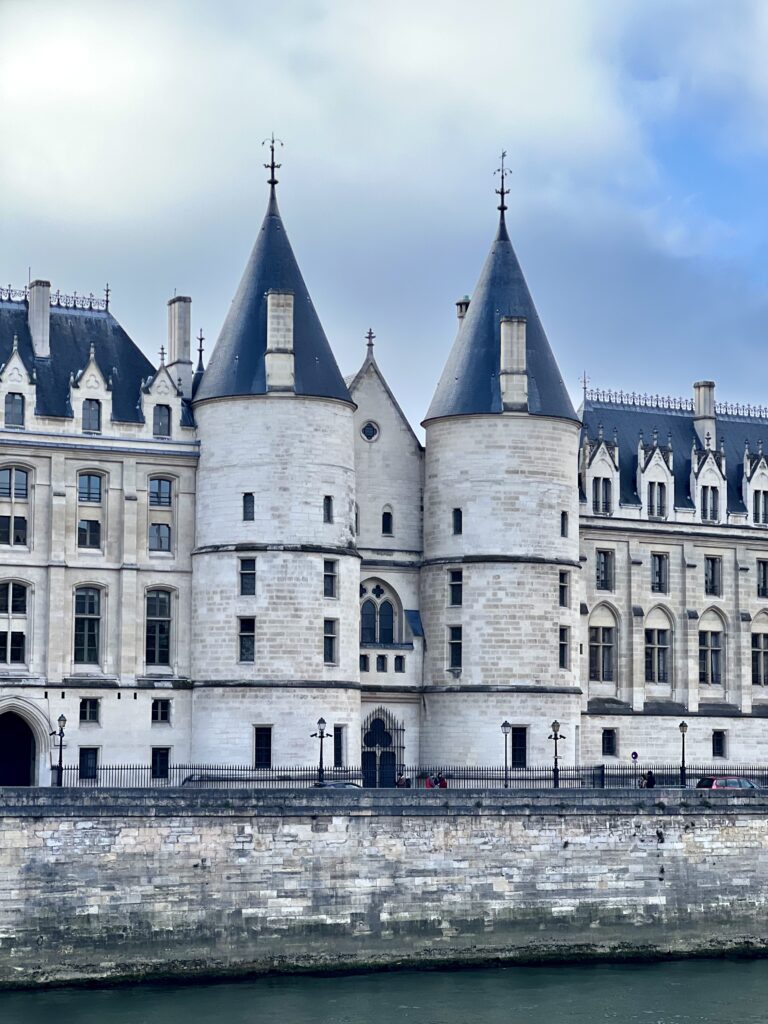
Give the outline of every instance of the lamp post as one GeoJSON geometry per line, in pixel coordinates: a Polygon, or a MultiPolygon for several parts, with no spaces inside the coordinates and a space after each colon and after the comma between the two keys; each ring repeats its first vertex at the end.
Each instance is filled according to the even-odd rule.
{"type": "Polygon", "coordinates": [[[685,750],[685,742],[688,726],[686,722],[682,721],[679,725],[679,729],[681,736],[681,756],[680,779],[681,787],[686,787],[686,773],[685,750]]]}
{"type": "Polygon", "coordinates": [[[66,718],[63,714],[58,717],[58,736],[59,740],[58,755],[57,780],[57,787],[62,787],[63,783],[63,740],[66,723],[66,718]]]}
{"type": "Polygon", "coordinates": [[[501,728],[504,738],[504,788],[509,788],[509,774],[508,751],[508,742],[512,727],[510,723],[506,720],[502,723],[501,728]]]}
{"type": "Polygon", "coordinates": [[[310,736],[319,739],[320,748],[319,753],[318,778],[318,783],[324,782],[324,769],[323,746],[325,739],[328,737],[325,731],[326,727],[326,723],[325,719],[321,717],[317,723],[317,731],[310,736]]]}
{"type": "Polygon", "coordinates": [[[558,746],[558,742],[565,739],[564,735],[560,733],[560,723],[556,720],[551,723],[551,733],[548,738],[554,741],[554,756],[553,779],[553,788],[559,788],[558,746]]]}

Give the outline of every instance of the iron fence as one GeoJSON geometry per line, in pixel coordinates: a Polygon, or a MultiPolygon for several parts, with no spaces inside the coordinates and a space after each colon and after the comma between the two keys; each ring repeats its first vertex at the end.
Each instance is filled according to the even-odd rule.
{"type": "MultiPolygon", "coordinates": [[[[557,777],[552,765],[520,767],[435,765],[401,766],[397,772],[375,775],[361,767],[324,767],[324,785],[354,785],[365,788],[396,788],[399,784],[413,789],[440,788],[440,775],[446,788],[459,789],[580,789],[638,788],[647,770],[652,769],[658,787],[695,787],[699,778],[707,776],[748,778],[761,787],[768,787],[768,765],[722,764],[688,764],[683,776],[680,765],[619,763],[584,766],[558,764],[557,777]]],[[[83,770],[78,765],[62,767],[63,787],[226,789],[269,789],[312,788],[318,783],[318,767],[312,765],[260,768],[238,765],[189,764],[170,765],[160,771],[147,764],[103,765],[83,770]]],[[[57,767],[51,768],[51,785],[57,784],[57,767]]]]}

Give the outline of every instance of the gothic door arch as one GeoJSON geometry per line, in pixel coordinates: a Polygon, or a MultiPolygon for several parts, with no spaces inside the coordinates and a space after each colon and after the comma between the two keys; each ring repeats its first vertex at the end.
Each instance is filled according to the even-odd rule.
{"type": "Polygon", "coordinates": [[[364,787],[379,788],[394,787],[398,770],[403,766],[404,746],[404,726],[386,708],[380,707],[368,714],[362,728],[362,770],[364,787]]]}
{"type": "Polygon", "coordinates": [[[13,712],[0,713],[0,786],[31,786],[34,782],[34,767],[36,755],[36,745],[32,729],[21,716],[13,712]]]}

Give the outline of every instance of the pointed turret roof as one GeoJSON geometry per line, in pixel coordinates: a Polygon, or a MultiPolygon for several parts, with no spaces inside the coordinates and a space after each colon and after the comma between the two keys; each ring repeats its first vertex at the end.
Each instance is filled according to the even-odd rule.
{"type": "Polygon", "coordinates": [[[294,358],[295,394],[331,398],[352,403],[351,399],[307,290],[286,233],[278,207],[273,183],[271,183],[268,207],[257,239],[217,341],[195,393],[195,402],[222,397],[266,394],[265,354],[267,345],[267,292],[272,291],[291,291],[294,295],[294,358]]]}
{"type": "Polygon", "coordinates": [[[526,342],[528,385],[528,411],[533,414],[569,419],[579,422],[537,312],[508,234],[502,208],[498,231],[442,374],[424,422],[440,417],[503,412],[500,382],[500,319],[505,316],[526,318],[526,342]]]}

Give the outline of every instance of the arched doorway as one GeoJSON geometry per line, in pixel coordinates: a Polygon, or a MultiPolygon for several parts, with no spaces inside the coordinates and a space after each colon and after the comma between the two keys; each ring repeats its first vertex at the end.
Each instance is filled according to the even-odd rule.
{"type": "Polygon", "coordinates": [[[374,788],[394,787],[397,771],[401,768],[404,751],[404,728],[387,709],[380,707],[368,715],[362,729],[362,765],[363,783],[365,787],[374,788]]]}
{"type": "Polygon", "coordinates": [[[12,712],[0,713],[0,786],[31,786],[34,782],[34,768],[36,753],[36,745],[33,733],[30,727],[22,717],[12,712]]]}

